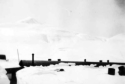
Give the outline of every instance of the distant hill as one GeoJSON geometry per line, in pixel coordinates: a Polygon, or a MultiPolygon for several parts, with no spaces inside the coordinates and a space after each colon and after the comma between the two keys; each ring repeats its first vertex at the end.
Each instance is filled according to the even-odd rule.
{"type": "Polygon", "coordinates": [[[123,33],[119,34],[118,34],[110,38],[110,40],[114,41],[118,41],[116,42],[121,41],[125,41],[125,34],[123,33]]]}
{"type": "Polygon", "coordinates": [[[21,23],[30,24],[40,24],[40,22],[39,22],[35,19],[31,17],[27,17],[29,18],[26,18],[17,22],[17,23],[21,23]]]}
{"type": "Polygon", "coordinates": [[[36,58],[34,59],[46,59],[50,58],[55,59],[61,58],[63,60],[85,60],[83,59],[92,60],[103,60],[124,61],[125,57],[124,58],[125,52],[125,36],[124,34],[120,34],[112,37],[111,38],[107,38],[89,35],[82,33],[74,32],[57,28],[47,27],[40,24],[39,26],[38,22],[35,19],[31,18],[29,19],[22,20],[18,23],[12,24],[8,24],[0,25],[0,53],[2,53],[6,54],[8,58],[17,58],[16,50],[19,49],[20,57],[20,58],[29,59],[31,58],[31,54],[34,53],[35,53],[36,58]]]}

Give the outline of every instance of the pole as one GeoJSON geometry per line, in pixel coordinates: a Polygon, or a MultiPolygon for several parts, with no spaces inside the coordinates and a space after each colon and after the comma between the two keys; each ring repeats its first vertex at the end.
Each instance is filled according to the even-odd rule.
{"type": "Polygon", "coordinates": [[[34,63],[34,52],[32,55],[32,66],[36,65],[34,63]]]}
{"type": "Polygon", "coordinates": [[[19,52],[17,48],[17,51],[18,59],[18,63],[20,60],[19,56],[19,52]]]}

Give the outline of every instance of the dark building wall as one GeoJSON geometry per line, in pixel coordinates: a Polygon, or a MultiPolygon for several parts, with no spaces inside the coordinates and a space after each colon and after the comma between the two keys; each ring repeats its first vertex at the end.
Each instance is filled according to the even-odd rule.
{"type": "Polygon", "coordinates": [[[0,59],[5,60],[6,60],[6,55],[0,55],[0,59]]]}

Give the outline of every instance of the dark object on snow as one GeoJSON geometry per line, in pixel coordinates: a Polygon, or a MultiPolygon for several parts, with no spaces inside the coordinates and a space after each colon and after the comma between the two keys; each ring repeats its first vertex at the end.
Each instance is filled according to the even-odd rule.
{"type": "Polygon", "coordinates": [[[123,76],[124,75],[125,77],[125,67],[123,66],[118,67],[119,71],[118,70],[119,75],[123,76]]]}
{"type": "MultiPolygon", "coordinates": [[[[40,65],[45,66],[53,65],[58,64],[61,62],[55,61],[45,61],[35,60],[34,63],[35,66],[42,66],[40,65]]],[[[26,67],[32,66],[32,60],[21,60],[19,63],[19,64],[21,67],[28,66],[26,67]]]]}
{"type": "MultiPolygon", "coordinates": [[[[104,62],[99,62],[85,61],[87,62],[83,61],[61,61],[63,60],[59,61],[53,61],[50,59],[46,60],[34,60],[34,66],[42,66],[40,65],[45,66],[53,65],[61,63],[75,63],[75,65],[89,65],[90,66],[92,64],[97,65],[95,67],[103,66],[110,65],[110,66],[114,64],[121,65],[125,65],[125,63],[115,62],[108,62],[110,63],[104,62]]],[[[32,66],[32,60],[20,60],[19,65],[23,67],[24,66],[32,66]]]]}
{"type": "Polygon", "coordinates": [[[61,59],[58,59],[58,61],[61,61],[61,59]]]}
{"type": "Polygon", "coordinates": [[[6,55],[2,54],[0,54],[0,59],[5,60],[6,60],[6,55]]]}
{"type": "Polygon", "coordinates": [[[84,59],[84,62],[86,62],[86,59],[84,59]]]}
{"type": "Polygon", "coordinates": [[[56,69],[57,72],[61,72],[65,70],[63,69],[56,69]]]}
{"type": "Polygon", "coordinates": [[[20,66],[23,67],[24,67],[22,59],[19,63],[20,66]]]}
{"type": "Polygon", "coordinates": [[[109,60],[107,60],[107,63],[109,63],[109,60]]]}
{"type": "Polygon", "coordinates": [[[32,66],[35,66],[34,59],[34,54],[32,54],[32,66]]]}
{"type": "Polygon", "coordinates": [[[64,71],[64,69],[60,69],[60,71],[64,71]]]}
{"type": "Polygon", "coordinates": [[[16,67],[12,68],[8,68],[4,69],[7,71],[7,74],[6,74],[8,77],[10,81],[10,84],[17,84],[16,73],[18,70],[23,69],[23,67],[16,67]],[[9,75],[10,75],[10,76],[9,77],[9,75]]]}
{"type": "Polygon", "coordinates": [[[102,63],[102,60],[99,60],[100,63],[102,63]]]}
{"type": "Polygon", "coordinates": [[[48,59],[48,61],[51,61],[51,59],[48,59]]]}
{"type": "Polygon", "coordinates": [[[108,74],[111,75],[115,75],[115,69],[113,68],[108,68],[108,74]]]}

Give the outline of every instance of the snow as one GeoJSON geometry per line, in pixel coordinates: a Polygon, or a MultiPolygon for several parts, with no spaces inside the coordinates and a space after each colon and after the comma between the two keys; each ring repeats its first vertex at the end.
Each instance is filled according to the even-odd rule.
{"type": "Polygon", "coordinates": [[[51,27],[37,23],[38,21],[33,18],[27,18],[18,23],[8,24],[1,24],[0,27],[0,53],[5,54],[6,54],[8,59],[18,59],[17,52],[17,50],[18,48],[20,60],[21,59],[31,59],[31,54],[34,53],[35,55],[35,59],[48,60],[46,59],[50,58],[54,60],[60,59],[65,60],[73,60],[77,61],[78,60],[82,61],[82,60],[86,59],[90,61],[96,61],[100,60],[107,61],[105,60],[115,61],[124,62],[125,56],[124,58],[125,52],[125,36],[124,34],[122,35],[117,36],[117,35],[110,38],[101,37],[89,35],[81,33],[64,30],[62,28],[56,27],[51,27]],[[28,23],[32,22],[31,23],[31,24],[28,23]]]}
{"type": "Polygon", "coordinates": [[[108,73],[108,67],[99,67],[99,68],[91,66],[72,66],[60,65],[62,66],[58,65],[55,65],[51,66],[53,65],[46,67],[39,66],[33,67],[26,67],[23,69],[17,72],[17,78],[18,84],[53,84],[51,83],[58,84],[94,84],[92,83],[99,84],[124,84],[125,82],[124,78],[125,78],[124,76],[119,76],[117,72],[118,72],[117,68],[119,67],[115,65],[111,67],[114,67],[116,69],[115,73],[117,74],[115,75],[110,75],[106,74],[108,73]],[[57,72],[57,69],[63,69],[65,70],[61,72],[57,72]]]}
{"type": "Polygon", "coordinates": [[[4,68],[10,68],[19,67],[19,62],[16,60],[6,60],[8,61],[4,60],[0,60],[0,66],[4,68]]]}
{"type": "Polygon", "coordinates": [[[32,17],[28,17],[28,18],[18,21],[17,23],[21,23],[30,24],[39,24],[39,22],[33,18],[32,17]]]}
{"type": "Polygon", "coordinates": [[[6,74],[7,73],[4,68],[3,69],[0,65],[0,84],[10,84],[10,82],[6,74]]]}

